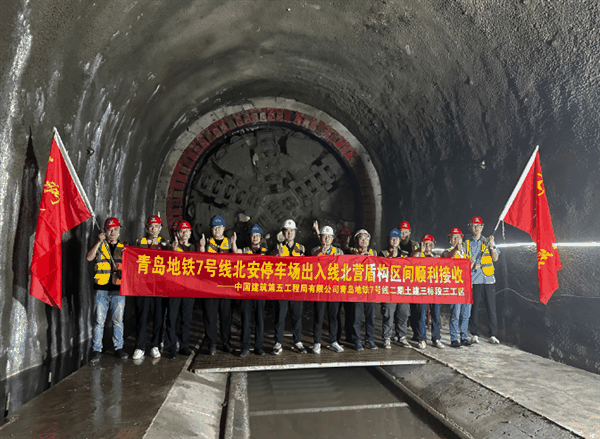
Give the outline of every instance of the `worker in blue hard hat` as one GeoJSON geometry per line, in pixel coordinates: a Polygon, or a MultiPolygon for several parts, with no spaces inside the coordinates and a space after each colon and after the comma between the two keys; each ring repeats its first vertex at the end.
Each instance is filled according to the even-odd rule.
{"type": "MultiPolygon", "coordinates": [[[[250,351],[251,325],[253,317],[255,322],[255,336],[254,353],[257,355],[264,355],[263,345],[264,339],[264,319],[265,299],[241,299],[241,350],[240,357],[246,357],[250,351]]],[[[241,253],[259,255],[267,255],[267,249],[261,246],[261,242],[263,235],[263,229],[256,223],[249,231],[250,245],[236,252],[241,253]]]]}
{"type": "MultiPolygon", "coordinates": [[[[209,342],[209,355],[216,355],[217,331],[217,314],[220,321],[220,334],[224,352],[229,353],[233,352],[230,342],[231,335],[232,313],[232,299],[216,298],[203,298],[203,308],[205,331],[205,335],[209,342]]],[[[224,235],[226,222],[223,217],[219,215],[215,215],[210,219],[211,236],[207,242],[203,234],[199,244],[200,252],[217,253],[237,252],[237,237],[235,231],[230,240],[224,235]]]]}

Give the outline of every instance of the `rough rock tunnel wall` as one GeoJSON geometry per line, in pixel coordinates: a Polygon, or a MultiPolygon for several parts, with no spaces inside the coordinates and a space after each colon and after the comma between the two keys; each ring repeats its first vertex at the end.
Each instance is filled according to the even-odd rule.
{"type": "MultiPolygon", "coordinates": [[[[599,5],[588,1],[417,0],[243,1],[141,1],[2,0],[0,9],[4,25],[0,29],[0,229],[5,249],[0,254],[0,371],[13,408],[47,385],[40,366],[91,337],[92,301],[90,288],[91,266],[82,259],[97,233],[89,222],[64,236],[65,298],[61,312],[28,297],[28,264],[52,127],[57,126],[98,216],[116,215],[122,219],[125,240],[132,241],[143,233],[143,220],[153,211],[161,168],[175,141],[201,116],[223,105],[250,104],[249,98],[265,96],[294,99],[327,113],[344,125],[367,150],[382,186],[382,231],[388,230],[402,219],[410,220],[416,236],[431,232],[441,245],[450,226],[464,226],[473,215],[483,216],[488,235],[535,145],[540,144],[545,183],[558,242],[598,241],[600,201],[597,167],[600,160],[599,135],[599,5]],[[29,371],[32,379],[9,380],[29,371]],[[34,136],[28,153],[29,128],[34,136]]],[[[538,302],[535,255],[531,249],[504,250],[498,269],[499,338],[529,351],[600,373],[600,295],[598,291],[598,249],[561,249],[564,271],[559,275],[560,287],[546,307],[538,302]]],[[[528,240],[521,232],[507,230],[507,241],[528,240]]]]}

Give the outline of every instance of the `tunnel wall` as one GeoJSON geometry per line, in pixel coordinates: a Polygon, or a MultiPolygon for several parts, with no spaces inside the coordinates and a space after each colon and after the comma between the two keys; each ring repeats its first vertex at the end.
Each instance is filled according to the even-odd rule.
{"type": "MultiPolygon", "coordinates": [[[[450,226],[464,226],[473,215],[483,216],[488,235],[535,145],[539,144],[543,170],[557,241],[597,241],[600,200],[597,168],[600,158],[598,117],[599,7],[595,2],[542,2],[530,0],[388,1],[333,0],[326,3],[291,1],[235,1],[145,2],[114,0],[93,3],[64,0],[4,0],[0,6],[5,25],[0,30],[0,231],[7,249],[0,253],[0,378],[5,379],[36,369],[90,338],[92,303],[90,288],[91,267],[82,259],[98,232],[89,222],[64,235],[65,297],[63,310],[51,309],[29,297],[27,270],[52,127],[57,126],[100,222],[110,214],[122,218],[125,241],[132,241],[143,234],[143,220],[152,212],[160,169],[175,140],[202,115],[225,104],[240,104],[257,95],[290,98],[326,112],[348,128],[371,155],[383,189],[383,223],[386,230],[405,218],[412,223],[415,237],[432,232],[440,244],[450,226]],[[31,128],[33,146],[26,153],[31,128]]],[[[527,248],[504,252],[498,267],[498,299],[501,340],[596,373],[600,372],[598,350],[600,302],[597,284],[598,249],[565,249],[559,289],[546,307],[538,303],[534,258],[527,248]]],[[[27,394],[16,388],[11,404],[23,403],[15,393],[27,394]]],[[[509,230],[506,238],[522,240],[523,236],[509,230]]]]}

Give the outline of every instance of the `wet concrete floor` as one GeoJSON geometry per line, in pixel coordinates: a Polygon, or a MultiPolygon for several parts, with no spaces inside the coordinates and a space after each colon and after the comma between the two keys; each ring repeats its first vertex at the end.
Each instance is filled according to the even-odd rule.
{"type": "Polygon", "coordinates": [[[248,394],[251,438],[256,439],[287,438],[285,439],[306,438],[358,438],[402,438],[409,439],[416,438],[429,439],[447,437],[438,433],[403,400],[393,393],[370,373],[367,367],[354,368],[322,369],[252,372],[248,374],[248,394]]]}

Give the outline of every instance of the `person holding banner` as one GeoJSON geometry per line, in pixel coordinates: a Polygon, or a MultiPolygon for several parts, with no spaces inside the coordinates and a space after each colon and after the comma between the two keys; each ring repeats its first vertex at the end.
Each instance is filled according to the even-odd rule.
{"type": "MultiPolygon", "coordinates": [[[[304,354],[307,352],[301,341],[302,333],[302,321],[303,301],[298,301],[279,300],[276,308],[275,343],[272,353],[279,356],[282,352],[282,346],[285,323],[288,307],[291,315],[294,349],[299,353],[304,354]]],[[[282,226],[282,236],[283,242],[279,243],[273,253],[278,256],[305,256],[305,247],[295,241],[297,229],[295,221],[291,219],[287,219],[282,226]]]]}
{"type": "MultiPolygon", "coordinates": [[[[163,335],[162,331],[168,299],[160,297],[137,296],[135,302],[136,326],[136,341],[134,353],[132,358],[137,361],[144,356],[147,342],[146,328],[148,316],[151,306],[153,314],[153,328],[150,343],[150,355],[154,358],[158,358],[162,355],[159,350],[159,346],[163,335]]],[[[162,222],[159,215],[152,215],[148,219],[145,225],[147,236],[136,241],[136,246],[155,249],[167,249],[169,244],[167,240],[163,240],[159,235],[162,228],[162,222]]]]}
{"type": "Polygon", "coordinates": [[[472,284],[473,304],[469,328],[472,335],[472,343],[479,343],[480,328],[478,311],[482,298],[488,314],[490,334],[490,343],[499,345],[499,341],[496,337],[498,327],[497,322],[496,307],[494,266],[493,263],[497,261],[500,253],[495,244],[494,235],[487,238],[482,236],[484,225],[483,221],[481,217],[473,217],[469,226],[472,232],[472,238],[465,241],[465,248],[466,254],[472,265],[472,284]]]}
{"type": "MultiPolygon", "coordinates": [[[[364,350],[361,341],[361,321],[364,313],[365,318],[365,344],[368,349],[378,349],[374,341],[374,331],[375,303],[369,302],[356,302],[354,305],[353,332],[353,341],[355,345],[355,350],[360,351],[364,350]]],[[[373,249],[369,248],[370,239],[370,235],[365,229],[361,229],[356,232],[354,238],[358,248],[352,248],[352,254],[374,256],[378,255],[373,249]]]]}
{"type": "MultiPolygon", "coordinates": [[[[321,354],[321,348],[322,328],[325,310],[327,308],[329,327],[330,349],[338,353],[343,352],[344,349],[339,345],[337,337],[338,331],[338,314],[340,302],[328,302],[314,301],[314,319],[313,330],[314,344],[312,350],[315,354],[321,354]]],[[[331,255],[335,256],[344,254],[342,250],[332,245],[334,238],[334,233],[332,227],[324,225],[319,234],[321,245],[312,250],[312,256],[331,255]]],[[[316,220],[314,225],[318,231],[318,224],[316,220]]]]}
{"type": "MultiPolygon", "coordinates": [[[[471,310],[471,304],[455,304],[451,304],[451,316],[449,329],[450,331],[451,342],[450,346],[454,348],[459,348],[462,346],[472,346],[468,336],[468,327],[471,310]]],[[[452,246],[443,252],[442,257],[449,258],[468,259],[465,250],[464,252],[463,239],[464,235],[460,229],[456,227],[451,229],[447,236],[452,246]]]]}
{"type": "Polygon", "coordinates": [[[115,356],[123,360],[128,358],[128,354],[123,350],[124,340],[123,336],[124,330],[123,320],[125,305],[125,297],[119,295],[121,279],[120,273],[124,246],[119,240],[121,224],[117,218],[111,217],[105,221],[104,231],[98,235],[98,240],[86,255],[86,260],[91,263],[96,258],[94,282],[95,300],[95,321],[93,329],[93,350],[90,360],[91,364],[99,361],[101,354],[105,323],[108,312],[112,313],[113,331],[113,342],[115,350],[115,356]]]}
{"type": "MultiPolygon", "coordinates": [[[[177,356],[177,337],[176,330],[178,321],[180,322],[181,334],[181,338],[179,348],[179,354],[189,356],[192,352],[189,348],[190,329],[195,298],[191,297],[169,297],[168,302],[168,306],[166,328],[166,357],[174,360],[177,356]]],[[[187,221],[179,221],[175,227],[175,235],[171,250],[182,252],[196,252],[196,246],[189,242],[192,232],[191,224],[187,221]]]]}
{"type": "MultiPolygon", "coordinates": [[[[410,312],[410,307],[408,303],[381,303],[382,327],[382,336],[385,349],[391,349],[391,340],[393,325],[400,345],[404,347],[411,347],[406,338],[407,328],[407,322],[410,312]]],[[[402,252],[399,247],[401,239],[401,231],[395,228],[390,231],[388,238],[388,249],[380,252],[379,256],[390,258],[402,257],[402,252]]]]}
{"type": "MultiPolygon", "coordinates": [[[[257,355],[266,355],[263,349],[264,335],[264,326],[265,300],[245,299],[241,299],[241,350],[240,357],[245,357],[249,354],[252,317],[254,316],[255,324],[255,338],[254,353],[257,355]]],[[[263,230],[258,224],[254,224],[254,226],[249,230],[250,246],[237,251],[237,253],[263,255],[267,255],[267,249],[261,246],[261,242],[263,235],[263,230]]]]}
{"type": "MultiPolygon", "coordinates": [[[[443,350],[445,346],[441,341],[441,329],[440,304],[418,304],[419,322],[417,336],[419,349],[426,349],[427,327],[427,310],[429,307],[431,320],[432,345],[443,350]]],[[[429,234],[425,234],[421,240],[421,244],[420,249],[414,252],[411,256],[416,257],[439,257],[433,254],[435,240],[433,236],[429,234]]]]}
{"type": "MultiPolygon", "coordinates": [[[[410,223],[406,221],[402,221],[399,225],[398,228],[401,234],[401,238],[399,248],[403,257],[410,257],[412,253],[419,249],[419,244],[410,239],[412,231],[410,223]]],[[[419,341],[417,336],[418,332],[420,309],[419,304],[413,303],[409,304],[410,312],[410,325],[413,331],[412,341],[419,341]]]]}
{"type": "MultiPolygon", "coordinates": [[[[232,299],[214,298],[203,298],[203,308],[205,332],[205,336],[209,342],[209,355],[216,355],[217,331],[217,316],[220,320],[220,330],[221,340],[223,344],[223,351],[232,354],[233,350],[230,344],[232,319],[232,299]]],[[[210,219],[211,235],[207,243],[203,234],[200,243],[200,252],[219,253],[237,252],[238,249],[236,244],[237,238],[235,231],[231,238],[231,246],[228,238],[224,236],[225,228],[225,221],[223,217],[219,215],[215,215],[210,219]]]]}

